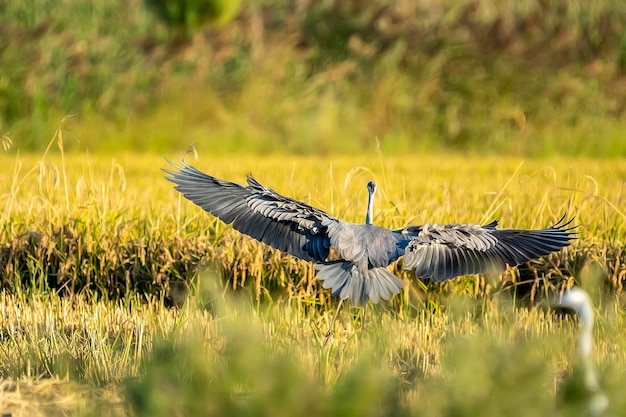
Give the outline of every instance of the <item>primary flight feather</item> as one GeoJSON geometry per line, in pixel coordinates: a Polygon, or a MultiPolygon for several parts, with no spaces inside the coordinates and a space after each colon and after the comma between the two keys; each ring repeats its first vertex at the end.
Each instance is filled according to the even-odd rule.
{"type": "Polygon", "coordinates": [[[469,224],[427,224],[391,230],[371,224],[376,186],[374,182],[368,183],[368,207],[365,225],[347,223],[305,203],[282,195],[262,185],[249,174],[246,186],[213,177],[181,161],[180,166],[171,163],[176,170],[163,170],[169,175],[168,180],[176,184],[175,188],[186,198],[239,231],[279,250],[304,260],[314,262],[317,276],[334,295],[357,306],[369,300],[375,303],[399,292],[406,284],[387,270],[387,266],[403,256],[405,269],[414,270],[417,277],[443,281],[457,276],[505,269],[507,265],[514,266],[559,250],[569,245],[574,236],[571,220],[565,221],[564,217],[552,227],[536,230],[498,229],[496,221],[484,226],[469,224]],[[329,260],[331,246],[335,249],[340,259],[329,260]]]}

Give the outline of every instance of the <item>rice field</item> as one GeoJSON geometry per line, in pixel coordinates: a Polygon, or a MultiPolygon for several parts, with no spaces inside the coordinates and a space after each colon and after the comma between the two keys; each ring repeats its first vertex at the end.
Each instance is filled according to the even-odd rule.
{"type": "Polygon", "coordinates": [[[589,416],[576,348],[581,321],[550,308],[548,300],[569,286],[580,285],[590,294],[596,315],[591,358],[610,404],[606,415],[626,415],[625,381],[626,182],[624,5],[617,0],[555,2],[536,0],[503,3],[491,0],[265,1],[242,0],[238,15],[225,26],[187,27],[183,38],[141,1],[37,0],[0,4],[0,239],[0,416],[10,416],[452,416],[589,416]],[[241,235],[181,197],[160,171],[179,156],[214,176],[242,183],[250,171],[261,183],[351,222],[364,222],[368,180],[379,183],[374,223],[391,228],[424,223],[487,223],[497,218],[506,228],[544,228],[566,215],[576,217],[580,239],[561,252],[497,274],[465,276],[440,284],[414,278],[399,262],[389,267],[409,285],[389,302],[343,309],[328,345],[323,340],[337,303],[315,278],[313,267],[241,235]]]}
{"type": "Polygon", "coordinates": [[[576,365],[577,319],[560,315],[546,307],[545,296],[572,284],[580,285],[591,294],[597,315],[593,356],[613,415],[624,415],[623,382],[626,370],[623,283],[626,277],[624,196],[626,161],[622,159],[536,159],[463,157],[459,155],[318,157],[186,155],[192,164],[217,176],[241,183],[251,171],[261,183],[353,222],[363,222],[366,203],[365,182],[374,178],[379,184],[375,223],[392,228],[427,222],[487,222],[498,217],[502,227],[538,228],[551,225],[565,213],[576,216],[581,238],[563,252],[496,276],[468,276],[440,284],[417,280],[397,265],[392,268],[411,285],[390,302],[343,311],[330,344],[322,345],[335,303],[314,279],[312,267],[242,236],[180,197],[164,178],[165,159],[161,156],[126,153],[112,157],[63,152],[62,132],[43,155],[0,155],[1,242],[0,345],[0,412],[14,416],[31,415],[435,415],[448,416],[493,415],[585,415],[584,405],[558,400],[576,365]]]}

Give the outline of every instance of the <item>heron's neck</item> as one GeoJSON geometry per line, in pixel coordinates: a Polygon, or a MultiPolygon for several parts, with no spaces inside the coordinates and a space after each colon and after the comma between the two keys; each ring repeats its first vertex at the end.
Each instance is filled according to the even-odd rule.
{"type": "Polygon", "coordinates": [[[583,311],[579,311],[579,315],[581,318],[581,328],[578,346],[578,350],[585,368],[585,386],[591,391],[597,391],[600,389],[591,359],[593,320],[593,310],[590,304],[585,304],[579,307],[583,311]]]}
{"type": "Polygon", "coordinates": [[[581,318],[581,328],[579,341],[578,348],[580,355],[584,358],[589,357],[592,347],[592,341],[593,319],[594,314],[591,305],[586,304],[581,306],[580,305],[580,309],[585,311],[579,311],[579,315],[581,318]]]}
{"type": "Polygon", "coordinates": [[[369,192],[368,199],[368,203],[365,221],[365,224],[372,224],[373,218],[374,195],[374,193],[373,192],[369,192]]]}

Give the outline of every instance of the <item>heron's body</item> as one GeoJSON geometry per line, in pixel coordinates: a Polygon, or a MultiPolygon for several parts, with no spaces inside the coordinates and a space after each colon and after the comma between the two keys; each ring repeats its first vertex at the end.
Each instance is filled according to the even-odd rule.
{"type": "Polygon", "coordinates": [[[512,266],[543,256],[569,245],[573,234],[568,222],[559,221],[554,227],[538,230],[498,229],[495,221],[485,226],[456,224],[409,226],[403,229],[391,230],[371,224],[373,219],[373,205],[376,183],[368,183],[369,197],[365,224],[347,223],[305,203],[282,195],[258,183],[252,176],[248,176],[248,185],[244,186],[210,176],[183,163],[176,171],[168,171],[168,178],[185,197],[226,223],[231,223],[235,229],[275,248],[304,260],[314,262],[323,286],[342,299],[349,299],[354,304],[361,304],[367,301],[377,302],[399,292],[406,284],[387,270],[387,266],[403,256],[405,269],[414,269],[416,276],[441,281],[462,275],[501,270],[508,264],[512,266]],[[338,259],[329,259],[331,246],[337,251],[338,259]]]}

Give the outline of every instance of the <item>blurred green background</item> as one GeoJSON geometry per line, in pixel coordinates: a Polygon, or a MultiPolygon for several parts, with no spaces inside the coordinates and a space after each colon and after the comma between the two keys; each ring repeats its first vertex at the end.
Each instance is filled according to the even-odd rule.
{"type": "Polygon", "coordinates": [[[622,122],[626,109],[626,2],[615,0],[584,1],[548,0],[497,1],[493,0],[404,1],[400,0],[244,0],[240,1],[166,0],[95,0],[34,0],[0,3],[0,133],[13,141],[13,150],[40,151],[46,147],[58,126],[63,125],[66,148],[93,151],[149,151],[163,153],[187,149],[190,145],[217,154],[234,152],[319,154],[385,151],[386,155],[431,151],[485,153],[531,156],[565,155],[626,156],[626,126],[622,122]]]}

